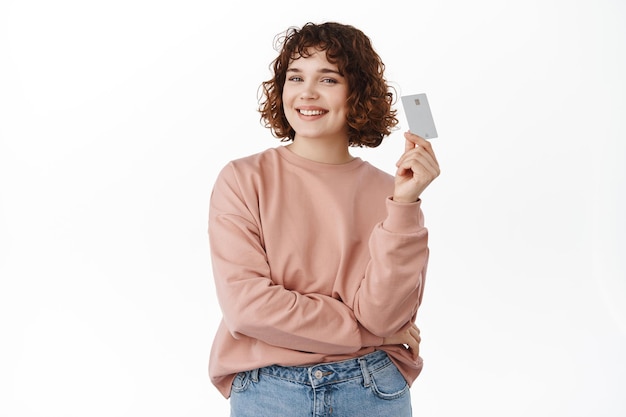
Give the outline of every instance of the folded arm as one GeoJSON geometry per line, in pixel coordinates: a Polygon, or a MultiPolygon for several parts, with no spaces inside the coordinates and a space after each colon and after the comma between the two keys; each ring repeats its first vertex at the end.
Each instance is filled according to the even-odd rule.
{"type": "Polygon", "coordinates": [[[377,346],[383,343],[382,337],[375,336],[358,322],[352,309],[341,301],[321,294],[301,294],[278,285],[272,280],[253,203],[242,195],[234,171],[227,166],[220,175],[212,193],[209,220],[209,234],[211,246],[211,256],[217,293],[226,326],[235,338],[242,334],[272,345],[297,350],[327,354],[337,354],[352,353],[366,346],[377,346]]]}

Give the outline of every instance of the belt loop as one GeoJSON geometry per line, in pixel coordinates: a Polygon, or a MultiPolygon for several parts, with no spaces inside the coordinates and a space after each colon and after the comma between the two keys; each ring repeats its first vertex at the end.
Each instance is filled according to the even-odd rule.
{"type": "Polygon", "coordinates": [[[259,376],[259,370],[258,368],[250,371],[250,379],[255,383],[259,381],[258,374],[259,376]]]}
{"type": "Polygon", "coordinates": [[[368,370],[367,363],[365,358],[359,358],[358,360],[359,362],[363,377],[364,383],[364,387],[369,387],[371,383],[370,374],[368,370]]]}

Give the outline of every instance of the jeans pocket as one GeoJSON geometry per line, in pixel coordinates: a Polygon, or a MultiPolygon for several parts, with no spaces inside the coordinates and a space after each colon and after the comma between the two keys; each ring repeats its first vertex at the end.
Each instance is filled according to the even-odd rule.
{"type": "Polygon", "coordinates": [[[236,375],[236,376],[232,383],[231,390],[234,392],[241,392],[245,391],[248,387],[250,383],[250,377],[249,372],[241,372],[236,375]]]}
{"type": "Polygon", "coordinates": [[[371,386],[375,394],[380,398],[390,400],[398,398],[402,396],[408,392],[409,388],[408,384],[401,373],[393,363],[389,363],[389,364],[371,373],[372,384],[371,386]]]}

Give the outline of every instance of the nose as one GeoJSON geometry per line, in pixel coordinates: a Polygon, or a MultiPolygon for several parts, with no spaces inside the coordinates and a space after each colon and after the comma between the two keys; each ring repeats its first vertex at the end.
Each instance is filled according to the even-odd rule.
{"type": "Polygon", "coordinates": [[[318,97],[318,92],[317,94],[316,86],[314,82],[305,82],[303,86],[303,88],[300,95],[300,98],[305,100],[314,99],[318,97]]]}

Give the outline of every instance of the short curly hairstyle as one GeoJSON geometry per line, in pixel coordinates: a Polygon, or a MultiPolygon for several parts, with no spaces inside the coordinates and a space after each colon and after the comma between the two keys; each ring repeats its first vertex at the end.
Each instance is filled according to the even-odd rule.
{"type": "Polygon", "coordinates": [[[271,129],[274,136],[284,141],[293,140],[296,133],[289,123],[284,113],[282,95],[289,63],[295,58],[310,56],[313,49],[325,51],[328,60],[338,66],[339,72],[346,78],[349,91],[347,101],[348,112],[347,117],[349,136],[349,146],[376,148],[397,124],[396,110],[392,108],[394,96],[384,76],[385,65],[373,48],[370,39],[361,31],[352,26],[333,22],[318,24],[308,22],[301,28],[291,27],[275,39],[275,48],[279,53],[278,57],[272,62],[273,78],[260,84],[259,109],[263,125],[271,129]]]}

